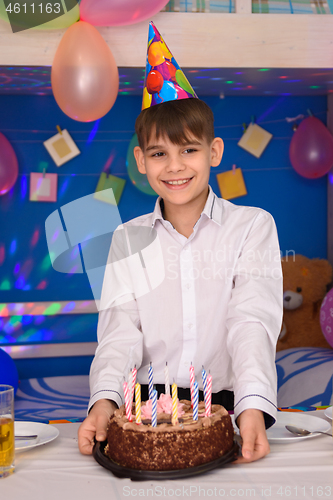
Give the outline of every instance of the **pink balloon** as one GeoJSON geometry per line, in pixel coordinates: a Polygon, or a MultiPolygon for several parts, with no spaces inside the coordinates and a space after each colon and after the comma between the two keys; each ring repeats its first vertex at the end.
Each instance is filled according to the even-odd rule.
{"type": "Polygon", "coordinates": [[[326,295],[322,303],[320,311],[320,322],[322,331],[324,336],[329,344],[333,347],[333,289],[331,289],[326,295]]]}
{"type": "Polygon", "coordinates": [[[292,166],[298,174],[306,178],[312,179],[321,177],[328,173],[333,166],[333,136],[322,122],[315,117],[311,116],[302,121],[296,130],[292,138],[289,149],[289,155],[292,166]]]}
{"type": "Polygon", "coordinates": [[[134,24],[147,19],[159,12],[168,2],[168,0],[81,0],[80,7],[80,14],[81,20],[88,22],[96,26],[120,26],[134,24]]]}
{"type": "Polygon", "coordinates": [[[18,176],[18,161],[15,153],[13,148],[10,143],[4,135],[0,132],[0,196],[6,193],[12,188],[16,181],[18,176]]]}
{"type": "Polygon", "coordinates": [[[87,22],[79,21],[68,28],[60,42],[55,55],[52,67],[51,75],[52,91],[57,103],[64,113],[74,120],[85,122],[96,120],[102,117],[111,109],[118,95],[119,83],[119,76],[117,67],[111,51],[107,44],[96,28],[87,22]]]}

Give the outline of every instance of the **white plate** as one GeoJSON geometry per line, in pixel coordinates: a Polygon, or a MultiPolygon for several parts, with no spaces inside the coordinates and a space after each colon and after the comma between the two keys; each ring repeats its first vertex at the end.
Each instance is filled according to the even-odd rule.
{"type": "Polygon", "coordinates": [[[324,413],[324,415],[328,418],[332,420],[332,407],[330,407],[326,409],[324,413]]]}
{"type": "MultiPolygon", "coordinates": [[[[285,425],[291,425],[311,431],[316,431],[329,432],[331,429],[331,424],[325,420],[314,416],[296,412],[278,412],[276,422],[272,427],[267,430],[267,438],[270,443],[289,443],[301,440],[320,436],[322,434],[312,434],[305,436],[297,436],[293,434],[285,428],[285,425]]],[[[240,430],[235,426],[235,431],[238,435],[240,430]]]]}
{"type": "Polygon", "coordinates": [[[15,451],[19,452],[25,450],[48,443],[56,439],[59,434],[59,430],[55,427],[51,425],[47,424],[33,422],[19,421],[15,421],[14,425],[15,435],[37,435],[37,438],[32,440],[15,440],[15,451]]]}

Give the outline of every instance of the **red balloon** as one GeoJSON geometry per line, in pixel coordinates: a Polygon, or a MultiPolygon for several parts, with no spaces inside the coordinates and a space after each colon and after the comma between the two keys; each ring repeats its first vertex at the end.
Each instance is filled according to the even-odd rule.
{"type": "Polygon", "coordinates": [[[154,70],[150,71],[150,72],[147,77],[146,84],[147,89],[149,93],[150,94],[159,93],[162,88],[164,81],[163,77],[158,71],[154,70]]]}
{"type": "Polygon", "coordinates": [[[15,153],[13,148],[10,143],[4,135],[0,132],[0,195],[7,193],[13,186],[17,180],[18,172],[18,161],[15,153]]]}
{"type": "Polygon", "coordinates": [[[311,116],[302,121],[296,130],[292,138],[289,149],[289,155],[292,166],[298,174],[306,178],[312,179],[321,177],[327,174],[333,166],[333,136],[322,122],[315,117],[311,116]]]}

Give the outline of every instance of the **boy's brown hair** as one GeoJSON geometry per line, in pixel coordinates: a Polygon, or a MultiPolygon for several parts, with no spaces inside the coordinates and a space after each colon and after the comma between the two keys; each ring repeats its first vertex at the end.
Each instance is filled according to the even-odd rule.
{"type": "Polygon", "coordinates": [[[195,98],[184,99],[164,102],[150,107],[143,110],[138,117],[135,124],[135,128],[138,138],[139,145],[142,150],[148,145],[152,132],[156,133],[156,140],[161,136],[167,136],[172,143],[179,145],[190,143],[191,136],[200,139],[205,138],[210,145],[215,136],[214,129],[214,119],[213,112],[207,104],[199,99],[195,98]]]}

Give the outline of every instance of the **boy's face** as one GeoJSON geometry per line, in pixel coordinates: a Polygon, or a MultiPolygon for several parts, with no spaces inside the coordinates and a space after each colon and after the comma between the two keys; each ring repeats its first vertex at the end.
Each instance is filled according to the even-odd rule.
{"type": "Polygon", "coordinates": [[[134,152],[139,172],[146,175],[149,183],[156,193],[162,197],[165,203],[169,203],[181,206],[188,204],[201,197],[206,199],[210,172],[210,166],[219,166],[223,153],[223,142],[221,138],[215,138],[210,145],[206,139],[198,139],[188,134],[190,140],[188,144],[182,145],[173,144],[167,136],[160,136],[157,140],[155,134],[152,134],[143,151],[140,147],[135,147],[134,152]]]}

